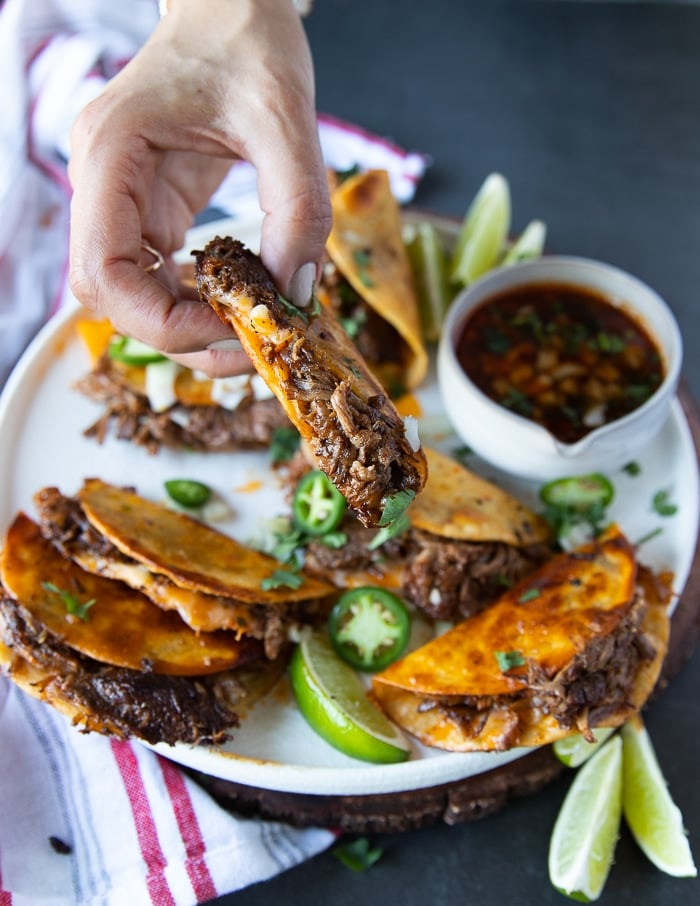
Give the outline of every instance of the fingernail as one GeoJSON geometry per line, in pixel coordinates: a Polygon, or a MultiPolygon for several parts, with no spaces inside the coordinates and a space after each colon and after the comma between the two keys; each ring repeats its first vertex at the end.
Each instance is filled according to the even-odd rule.
{"type": "Polygon", "coordinates": [[[288,293],[289,301],[297,307],[302,308],[308,307],[311,303],[313,295],[316,272],[316,266],[312,261],[301,266],[295,273],[291,279],[289,284],[288,293]]]}
{"type": "Polygon", "coordinates": [[[210,343],[206,348],[207,350],[214,351],[238,351],[242,350],[242,346],[239,340],[235,338],[229,338],[210,343]]]}

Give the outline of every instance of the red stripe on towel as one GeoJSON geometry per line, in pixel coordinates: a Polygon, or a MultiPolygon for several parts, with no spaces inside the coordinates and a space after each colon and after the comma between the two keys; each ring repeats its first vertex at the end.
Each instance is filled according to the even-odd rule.
{"type": "Polygon", "coordinates": [[[218,892],[205,860],[206,847],[190,795],[183,774],[170,762],[162,758],[159,761],[186,853],[186,870],[198,902],[208,901],[216,897],[218,892]]]}
{"type": "Polygon", "coordinates": [[[151,901],[156,906],[175,906],[175,902],[164,874],[166,862],[158,837],[156,825],[139,767],[137,759],[130,743],[118,740],[111,740],[111,746],[115,760],[121,775],[131,808],[140,849],[148,871],[146,881],[151,901]]]}

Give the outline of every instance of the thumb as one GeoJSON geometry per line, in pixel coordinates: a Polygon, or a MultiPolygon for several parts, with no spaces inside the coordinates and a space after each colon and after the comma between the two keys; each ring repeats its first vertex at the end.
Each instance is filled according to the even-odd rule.
{"type": "Polygon", "coordinates": [[[305,307],[310,302],[319,264],[323,256],[326,242],[332,223],[332,217],[327,178],[314,117],[313,128],[302,134],[312,141],[292,141],[289,133],[272,144],[266,143],[264,154],[255,161],[258,171],[258,192],[261,207],[265,213],[262,230],[261,257],[281,293],[298,307],[305,307]]]}

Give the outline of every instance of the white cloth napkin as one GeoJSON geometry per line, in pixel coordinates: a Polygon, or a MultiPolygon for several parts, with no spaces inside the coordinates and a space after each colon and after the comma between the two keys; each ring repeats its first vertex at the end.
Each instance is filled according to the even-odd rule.
{"type": "MultiPolygon", "coordinates": [[[[114,741],[95,734],[81,734],[55,711],[23,694],[0,675],[0,906],[81,906],[123,903],[192,906],[267,878],[310,857],[329,845],[334,835],[323,829],[296,830],[276,823],[235,817],[223,810],[177,766],[136,743],[114,741]]],[[[66,285],[69,191],[65,171],[70,125],[78,111],[135,52],[158,20],[155,0],[8,0],[0,8],[0,74],[4,90],[0,137],[0,385],[32,335],[69,295],[66,285]]],[[[337,169],[383,167],[389,171],[394,192],[401,202],[409,201],[428,161],[422,154],[406,152],[388,140],[328,116],[319,117],[319,131],[327,164],[337,169]]],[[[245,216],[257,208],[255,172],[247,163],[236,164],[211,203],[228,216],[245,216]]]]}

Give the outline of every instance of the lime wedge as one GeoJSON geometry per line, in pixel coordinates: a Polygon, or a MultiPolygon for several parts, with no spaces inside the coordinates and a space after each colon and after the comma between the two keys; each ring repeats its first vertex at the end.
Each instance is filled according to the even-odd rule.
{"type": "Polygon", "coordinates": [[[301,641],[293,654],[290,666],[290,678],[297,705],[312,728],[331,745],[351,757],[377,763],[395,763],[407,760],[411,749],[402,733],[366,695],[365,688],[356,672],[339,658],[325,634],[316,633],[301,641]]]}
{"type": "Polygon", "coordinates": [[[565,765],[572,768],[578,767],[588,760],[615,731],[615,728],[596,728],[593,732],[596,742],[589,742],[580,732],[553,742],[554,755],[565,765]]]}
{"type": "Polygon", "coordinates": [[[649,860],[663,872],[676,877],[697,877],[697,871],[683,824],[681,812],[672,800],[662,773],[649,735],[640,718],[638,718],[627,723],[622,729],[623,751],[623,777],[624,781],[623,808],[626,821],[636,841],[649,860]]]}
{"type": "Polygon", "coordinates": [[[450,278],[456,284],[466,286],[498,264],[508,235],[511,215],[510,192],[508,182],[501,174],[492,173],[485,180],[468,209],[457,240],[450,267],[450,278]]]}
{"type": "Polygon", "coordinates": [[[435,226],[429,222],[420,221],[412,226],[406,238],[406,247],[413,274],[419,305],[419,310],[424,337],[426,341],[435,341],[439,338],[443,320],[451,299],[447,269],[447,257],[442,240],[435,226]]]}
{"type": "Polygon", "coordinates": [[[586,902],[596,900],[601,894],[612,864],[619,831],[622,806],[622,739],[616,735],[606,742],[583,766],[576,775],[562,806],[551,836],[548,865],[550,880],[558,891],[574,899],[586,902]]]}
{"type": "Polygon", "coordinates": [[[543,251],[546,237],[546,226],[541,220],[533,220],[526,227],[504,256],[501,263],[504,267],[540,257],[543,251]]]}

